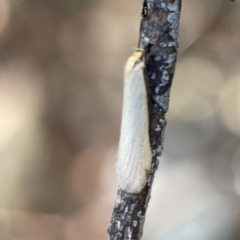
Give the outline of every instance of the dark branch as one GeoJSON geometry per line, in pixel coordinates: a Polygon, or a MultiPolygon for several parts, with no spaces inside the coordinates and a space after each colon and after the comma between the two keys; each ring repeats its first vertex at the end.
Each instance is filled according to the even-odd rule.
{"type": "Polygon", "coordinates": [[[174,73],[177,55],[178,41],[178,33],[181,4],[181,0],[145,0],[142,9],[142,16],[140,32],[140,43],[143,47],[145,51],[146,80],[149,87],[149,123],[150,139],[153,158],[151,171],[146,185],[140,193],[136,194],[131,194],[119,189],[117,195],[110,226],[108,230],[108,240],[139,240],[142,235],[146,212],[150,198],[153,179],[159,164],[159,159],[162,153],[164,133],[166,124],[165,115],[168,109],[169,97],[170,90],[174,73]]]}

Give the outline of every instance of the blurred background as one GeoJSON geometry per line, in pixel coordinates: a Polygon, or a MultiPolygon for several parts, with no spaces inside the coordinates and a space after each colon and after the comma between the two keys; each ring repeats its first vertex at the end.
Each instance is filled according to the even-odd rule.
{"type": "MultiPolygon", "coordinates": [[[[114,166],[120,128],[123,85],[123,67],[127,58],[131,55],[138,42],[141,0],[50,0],[0,0],[0,240],[96,240],[105,239],[112,212],[117,186],[114,166]]],[[[170,108],[167,117],[168,123],[165,136],[164,152],[155,180],[142,240],[240,240],[240,40],[240,1],[220,0],[183,0],[181,19],[179,56],[171,94],[170,108]]]]}

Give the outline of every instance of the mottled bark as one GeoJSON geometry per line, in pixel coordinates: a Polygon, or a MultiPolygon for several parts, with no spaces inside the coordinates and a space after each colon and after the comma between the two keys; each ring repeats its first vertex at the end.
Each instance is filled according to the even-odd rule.
{"type": "Polygon", "coordinates": [[[158,168],[160,157],[162,153],[164,133],[166,124],[165,115],[168,109],[170,88],[171,88],[175,67],[177,55],[179,22],[181,6],[181,0],[145,0],[142,9],[142,16],[140,32],[140,42],[144,49],[145,57],[146,80],[149,87],[149,129],[152,152],[152,168],[146,184],[142,191],[136,194],[131,194],[120,189],[118,190],[110,226],[108,230],[107,240],[137,240],[141,239],[146,212],[150,198],[152,185],[155,172],[158,168]]]}

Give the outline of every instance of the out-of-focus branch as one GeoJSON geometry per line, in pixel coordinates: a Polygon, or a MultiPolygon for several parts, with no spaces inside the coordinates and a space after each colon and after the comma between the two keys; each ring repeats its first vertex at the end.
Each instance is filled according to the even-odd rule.
{"type": "Polygon", "coordinates": [[[144,47],[145,61],[145,73],[146,81],[149,89],[149,126],[150,140],[152,152],[152,164],[151,171],[148,177],[148,181],[140,193],[129,193],[120,189],[118,191],[110,226],[108,230],[107,240],[137,240],[141,239],[148,204],[150,197],[153,180],[155,172],[158,168],[160,157],[162,153],[164,133],[166,124],[165,115],[168,109],[169,97],[170,90],[174,73],[177,56],[179,22],[181,6],[181,0],[145,0],[143,4],[141,25],[140,32],[140,44],[144,47]]]}

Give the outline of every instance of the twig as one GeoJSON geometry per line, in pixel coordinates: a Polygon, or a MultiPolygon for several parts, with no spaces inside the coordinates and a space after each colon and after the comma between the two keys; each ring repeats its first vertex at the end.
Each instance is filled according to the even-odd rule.
{"type": "Polygon", "coordinates": [[[140,193],[129,193],[120,189],[118,190],[110,226],[108,230],[107,240],[137,240],[141,239],[142,235],[146,212],[150,198],[152,184],[155,172],[158,167],[160,157],[162,153],[163,145],[164,132],[166,124],[165,115],[168,109],[169,99],[169,95],[175,68],[178,44],[178,33],[181,4],[181,0],[145,0],[142,9],[142,16],[140,32],[140,44],[144,47],[145,61],[145,76],[149,90],[149,128],[150,142],[153,156],[152,161],[151,171],[148,177],[148,181],[140,193]]]}

